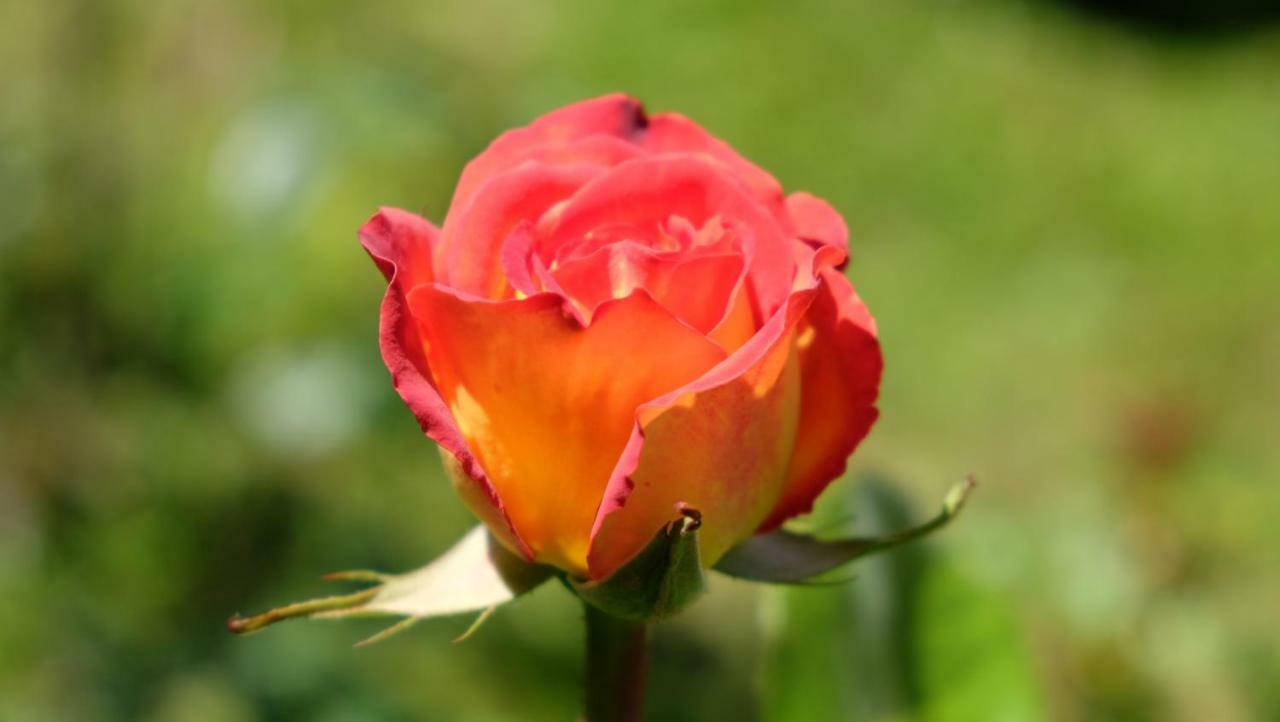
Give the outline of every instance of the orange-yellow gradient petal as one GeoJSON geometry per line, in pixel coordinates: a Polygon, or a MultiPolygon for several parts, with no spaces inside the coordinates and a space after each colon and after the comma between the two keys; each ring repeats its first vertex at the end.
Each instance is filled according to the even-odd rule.
{"type": "Polygon", "coordinates": [[[790,480],[789,471],[803,409],[803,359],[797,352],[811,303],[822,294],[823,278],[845,256],[841,250],[795,244],[797,267],[805,270],[795,277],[793,293],[753,337],[721,364],[693,383],[642,406],[637,415],[637,427],[611,478],[595,524],[588,566],[592,578],[605,578],[640,550],[662,524],[674,518],[681,502],[702,512],[700,544],[703,565],[711,566],[733,545],[752,534],[772,513],[790,480]]]}
{"type": "Polygon", "coordinates": [[[562,298],[549,294],[498,302],[463,297],[432,284],[413,290],[408,301],[421,330],[434,380],[468,444],[502,500],[517,534],[533,551],[536,560],[585,574],[588,539],[609,477],[630,436],[637,406],[694,380],[725,358],[720,348],[674,318],[643,292],[602,305],[587,328],[565,313],[562,298]]]}
{"type": "Polygon", "coordinates": [[[637,468],[629,475],[631,489],[624,506],[604,518],[593,541],[590,557],[591,576],[605,578],[640,550],[663,524],[677,517],[677,504],[684,502],[703,513],[699,539],[703,565],[711,565],[736,542],[750,535],[769,512],[782,487],[798,420],[800,387],[798,362],[791,350],[791,331],[787,331],[755,365],[729,383],[680,396],[671,407],[650,412],[653,418],[642,420],[643,443],[637,468]]]}

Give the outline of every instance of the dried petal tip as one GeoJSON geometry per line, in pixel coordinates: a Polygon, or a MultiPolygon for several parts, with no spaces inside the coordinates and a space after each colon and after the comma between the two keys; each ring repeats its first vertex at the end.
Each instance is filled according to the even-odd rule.
{"type": "Polygon", "coordinates": [[[695,531],[700,528],[702,521],[702,515],[701,511],[693,507],[685,502],[681,501],[676,504],[676,511],[684,518],[679,523],[679,533],[683,534],[695,531]]]}

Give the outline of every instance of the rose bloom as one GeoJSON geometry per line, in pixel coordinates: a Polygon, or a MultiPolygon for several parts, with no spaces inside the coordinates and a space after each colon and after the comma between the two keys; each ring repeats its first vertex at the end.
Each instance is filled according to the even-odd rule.
{"type": "Polygon", "coordinates": [[[465,167],[441,229],[407,211],[383,207],[358,233],[363,245],[390,283],[381,307],[380,347],[395,387],[428,436],[438,442],[460,497],[501,542],[530,561],[553,565],[579,577],[605,578],[644,547],[684,503],[701,511],[700,560],[708,567],[739,541],[807,511],[872,426],[882,363],[873,320],[844,275],[848,232],[840,215],[824,200],[802,192],[785,195],[776,180],[687,118],[671,112],[647,116],[637,100],[612,94],[559,109],[500,137],[465,167]]]}

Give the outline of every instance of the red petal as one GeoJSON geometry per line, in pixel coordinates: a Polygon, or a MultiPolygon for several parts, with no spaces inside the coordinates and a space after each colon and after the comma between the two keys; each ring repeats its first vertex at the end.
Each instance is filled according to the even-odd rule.
{"type": "Polygon", "coordinates": [[[843,474],[849,456],[869,431],[878,415],[875,405],[882,372],[883,362],[873,320],[847,279],[836,270],[822,272],[822,288],[809,310],[799,337],[802,393],[800,424],[785,489],[774,509],[761,527],[761,532],[773,529],[789,517],[808,512],[817,497],[830,482],[843,474]]]}
{"type": "Polygon", "coordinates": [[[383,207],[358,230],[358,235],[363,247],[392,286],[401,290],[407,290],[419,284],[434,281],[431,260],[432,250],[437,241],[439,232],[433,224],[416,214],[396,208],[383,207]]]}
{"type": "Polygon", "coordinates": [[[469,203],[472,193],[490,177],[531,159],[545,163],[576,162],[589,162],[601,165],[613,165],[637,154],[639,150],[630,141],[631,136],[640,131],[647,122],[639,102],[622,94],[613,94],[572,104],[543,115],[527,126],[504,132],[467,165],[460,177],[449,214],[469,203]]]}
{"type": "Polygon", "coordinates": [[[797,236],[805,240],[835,247],[847,253],[849,233],[843,218],[833,207],[823,199],[804,192],[796,192],[786,198],[786,208],[793,230],[797,236]]]}
{"type": "Polygon", "coordinates": [[[652,115],[640,141],[645,148],[655,153],[689,153],[706,155],[725,165],[747,185],[757,195],[758,199],[771,204],[782,202],[782,190],[780,185],[769,173],[747,160],[726,143],[712,135],[695,122],[680,114],[668,112],[652,115]]]}

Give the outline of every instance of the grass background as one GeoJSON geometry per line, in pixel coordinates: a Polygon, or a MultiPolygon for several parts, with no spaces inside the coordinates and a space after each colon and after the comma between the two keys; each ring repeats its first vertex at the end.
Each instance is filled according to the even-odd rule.
{"type": "Polygon", "coordinates": [[[0,4],[0,719],[186,722],[572,719],[578,703],[580,614],[565,590],[550,585],[500,613],[470,642],[449,645],[468,619],[433,621],[371,649],[350,650],[377,622],[286,625],[247,639],[225,634],[223,619],[325,591],[317,574],[350,567],[406,570],[437,554],[472,524],[440,475],[437,457],[387,383],[374,340],[382,280],[356,244],[353,231],[381,203],[416,209],[439,221],[461,166],[497,133],[566,102],[618,89],[694,117],[795,189],[829,197],[853,227],[852,276],[879,321],[887,362],[880,423],[810,523],[824,529],[890,529],[930,514],[948,485],[971,470],[984,482],[962,522],[927,544],[857,566],[851,584],[782,591],[718,580],[707,600],[657,631],[651,720],[1280,720],[1280,200],[1280,35],[1275,25],[1206,34],[1159,31],[1036,0],[601,2],[172,2],[48,0],[0,4]]]}

